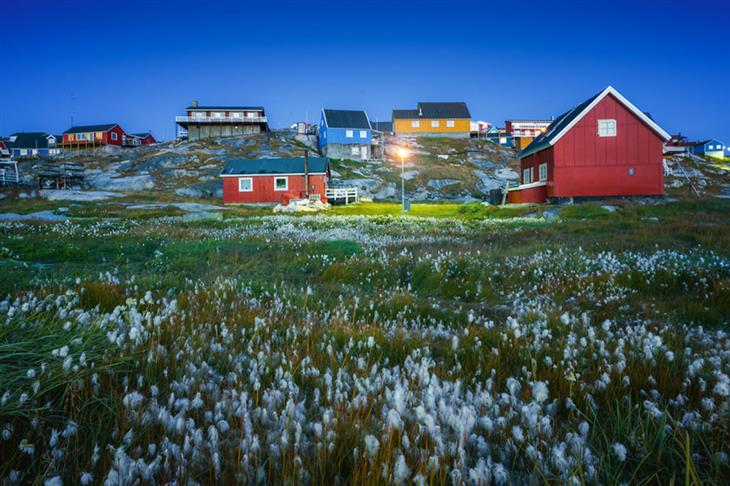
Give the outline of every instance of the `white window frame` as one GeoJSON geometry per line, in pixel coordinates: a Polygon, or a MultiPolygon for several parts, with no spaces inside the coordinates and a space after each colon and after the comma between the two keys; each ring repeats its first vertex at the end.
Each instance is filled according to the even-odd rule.
{"type": "Polygon", "coordinates": [[[355,155],[359,156],[360,154],[360,149],[359,145],[352,145],[351,148],[351,155],[355,155]]]}
{"type": "Polygon", "coordinates": [[[598,133],[599,137],[617,137],[617,123],[615,119],[598,119],[598,133]]]}
{"type": "Polygon", "coordinates": [[[242,177],[238,179],[238,186],[239,192],[253,192],[253,178],[251,177],[242,177]],[[248,181],[249,188],[247,189],[242,188],[242,182],[244,181],[248,181]]]}
{"type": "Polygon", "coordinates": [[[116,132],[112,132],[111,135],[111,140],[116,141],[118,140],[118,134],[116,132]]]}
{"type": "Polygon", "coordinates": [[[366,139],[367,137],[367,131],[363,130],[361,130],[359,134],[361,139],[366,139]]]}
{"type": "Polygon", "coordinates": [[[275,177],[274,180],[274,191],[287,191],[288,189],[288,177],[284,176],[280,176],[282,177],[275,177]],[[278,188],[277,185],[277,181],[279,181],[280,180],[284,180],[286,185],[282,188],[278,188]]]}
{"type": "Polygon", "coordinates": [[[454,128],[455,126],[455,121],[453,120],[447,120],[446,124],[447,128],[454,128]]]}
{"type": "Polygon", "coordinates": [[[213,118],[224,118],[224,112],[216,111],[212,113],[213,118]]]}
{"type": "Polygon", "coordinates": [[[432,120],[431,123],[431,128],[439,128],[440,126],[440,121],[438,120],[432,120]]]}
{"type": "Polygon", "coordinates": [[[522,174],[523,184],[528,184],[532,183],[532,167],[528,167],[528,168],[523,169],[522,174]]]}
{"type": "Polygon", "coordinates": [[[230,116],[233,118],[240,119],[242,118],[242,113],[240,112],[230,112],[230,116]]]}
{"type": "Polygon", "coordinates": [[[420,121],[416,120],[412,120],[414,121],[411,121],[411,127],[414,128],[420,128],[420,121]]]}
{"type": "Polygon", "coordinates": [[[352,138],[354,137],[354,133],[353,130],[346,130],[345,134],[346,138],[352,138]]]}
{"type": "Polygon", "coordinates": [[[547,163],[543,163],[539,165],[539,180],[540,182],[547,181],[548,177],[548,165],[547,163]]]}

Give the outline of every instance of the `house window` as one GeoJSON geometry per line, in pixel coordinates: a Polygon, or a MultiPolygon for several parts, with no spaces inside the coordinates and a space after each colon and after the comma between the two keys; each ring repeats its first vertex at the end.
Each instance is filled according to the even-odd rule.
{"type": "Polygon", "coordinates": [[[598,120],[598,129],[600,137],[615,137],[617,130],[616,124],[616,120],[598,120]]]}
{"type": "Polygon", "coordinates": [[[445,125],[449,128],[451,128],[455,127],[455,123],[454,120],[447,120],[447,125],[445,125]]]}
{"type": "Polygon", "coordinates": [[[357,156],[360,153],[359,148],[358,146],[352,146],[351,149],[351,155],[357,156]]]}
{"type": "Polygon", "coordinates": [[[353,138],[353,130],[346,130],[346,138],[353,138]]]}
{"type": "Polygon", "coordinates": [[[205,112],[193,112],[193,117],[196,118],[205,118],[206,114],[205,112]]]}
{"type": "Polygon", "coordinates": [[[548,170],[547,163],[543,163],[539,165],[539,181],[547,181],[548,175],[548,170]]]}
{"type": "Polygon", "coordinates": [[[231,115],[231,117],[239,119],[242,117],[242,113],[240,112],[232,112],[231,115]]]}
{"type": "Polygon", "coordinates": [[[214,112],[213,115],[214,118],[221,118],[223,117],[223,113],[221,112],[214,112]]]}
{"type": "Polygon", "coordinates": [[[240,178],[238,179],[239,187],[239,192],[251,192],[253,191],[252,182],[252,178],[248,177],[246,178],[240,178]]]}
{"type": "Polygon", "coordinates": [[[713,150],[713,147],[715,146],[711,145],[708,145],[708,150],[713,150]]]}
{"type": "Polygon", "coordinates": [[[277,191],[283,191],[288,190],[288,177],[275,177],[274,182],[274,190],[277,191]]]}
{"type": "Polygon", "coordinates": [[[249,118],[253,118],[257,117],[257,113],[255,112],[247,112],[246,116],[249,118]]]}
{"type": "Polygon", "coordinates": [[[365,130],[361,130],[360,133],[360,138],[362,139],[366,139],[367,137],[367,132],[365,130]]]}
{"type": "Polygon", "coordinates": [[[523,184],[528,184],[532,182],[532,169],[531,167],[529,168],[523,169],[523,184]]]}
{"type": "Polygon", "coordinates": [[[434,128],[438,128],[440,124],[441,123],[437,120],[433,120],[432,122],[431,120],[431,127],[434,128]]]}
{"type": "Polygon", "coordinates": [[[420,121],[412,121],[411,124],[412,128],[419,128],[420,126],[420,121]]]}
{"type": "Polygon", "coordinates": [[[114,132],[111,133],[111,138],[113,141],[117,141],[118,139],[118,134],[114,132]]]}

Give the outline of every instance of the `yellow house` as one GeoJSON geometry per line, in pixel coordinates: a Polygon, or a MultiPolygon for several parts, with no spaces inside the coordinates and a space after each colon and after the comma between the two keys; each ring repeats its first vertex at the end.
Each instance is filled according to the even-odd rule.
{"type": "Polygon", "coordinates": [[[471,116],[466,104],[462,102],[419,102],[416,109],[397,109],[392,111],[393,131],[398,135],[451,137],[466,138],[470,136],[471,124],[471,116]]]}

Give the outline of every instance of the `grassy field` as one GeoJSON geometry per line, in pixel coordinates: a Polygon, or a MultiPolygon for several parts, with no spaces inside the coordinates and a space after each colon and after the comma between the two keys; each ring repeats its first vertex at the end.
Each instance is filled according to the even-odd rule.
{"type": "Polygon", "coordinates": [[[66,207],[71,220],[63,223],[0,222],[0,484],[37,484],[56,479],[66,484],[236,483],[481,484],[727,484],[729,480],[730,396],[730,200],[709,199],[652,205],[621,201],[560,207],[493,208],[477,204],[414,204],[412,213],[403,218],[398,204],[386,203],[339,207],[319,216],[270,216],[270,209],[240,207],[226,210],[219,221],[186,221],[178,208],[127,211],[122,202],[65,204],[22,200],[0,201],[0,210],[24,213],[66,207]]]}

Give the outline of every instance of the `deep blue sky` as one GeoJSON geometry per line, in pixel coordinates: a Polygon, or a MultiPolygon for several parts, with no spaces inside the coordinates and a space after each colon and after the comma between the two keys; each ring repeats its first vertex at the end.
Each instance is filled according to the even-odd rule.
{"type": "Polygon", "coordinates": [[[58,133],[69,127],[72,114],[76,125],[117,121],[130,132],[151,130],[161,139],[174,136],[174,119],[193,98],[204,104],[253,104],[265,106],[272,126],[282,127],[307,117],[313,121],[321,108],[365,108],[372,119],[389,119],[392,108],[411,108],[419,101],[467,101],[473,117],[502,125],[506,118],[543,118],[560,113],[611,84],[670,132],[681,131],[693,137],[718,137],[730,144],[730,54],[730,7],[727,2],[688,2],[625,0],[567,2],[424,0],[418,2],[349,0],[265,1],[248,2],[185,0],[108,1],[66,0],[0,0],[2,58],[6,67],[0,77],[0,134],[36,130],[58,133]]]}

